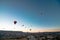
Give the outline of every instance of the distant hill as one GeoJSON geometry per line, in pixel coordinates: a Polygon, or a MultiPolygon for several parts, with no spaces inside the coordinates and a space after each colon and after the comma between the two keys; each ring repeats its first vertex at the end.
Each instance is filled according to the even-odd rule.
{"type": "Polygon", "coordinates": [[[25,36],[25,37],[31,34],[32,35],[44,35],[42,36],[47,35],[51,35],[49,34],[54,35],[60,35],[60,32],[43,32],[31,33],[28,32],[28,35],[27,32],[17,31],[4,31],[0,30],[0,38],[20,38],[25,36]]]}
{"type": "Polygon", "coordinates": [[[0,31],[0,38],[14,38],[24,36],[27,34],[21,31],[0,31]]]}

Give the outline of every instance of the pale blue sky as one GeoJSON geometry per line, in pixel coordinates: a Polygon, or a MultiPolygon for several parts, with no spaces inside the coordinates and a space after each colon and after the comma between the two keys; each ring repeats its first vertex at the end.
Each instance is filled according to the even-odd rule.
{"type": "MultiPolygon", "coordinates": [[[[4,22],[9,23],[8,26],[9,24],[13,25],[13,21],[16,20],[18,21],[18,24],[16,25],[20,26],[22,25],[23,24],[27,25],[27,27],[28,25],[30,29],[30,27],[29,25],[31,24],[33,26],[31,28],[34,29],[32,28],[43,29],[60,29],[60,1],[58,0],[14,0],[16,1],[12,0],[14,1],[8,0],[10,1],[5,0],[7,1],[1,0],[3,1],[0,0],[0,23],[1,21],[0,25],[4,24],[4,22]],[[41,17],[41,12],[43,14],[41,17]],[[21,24],[21,25],[20,25],[20,24],[21,24]]],[[[17,26],[17,28],[18,28],[18,27],[17,26]]]]}

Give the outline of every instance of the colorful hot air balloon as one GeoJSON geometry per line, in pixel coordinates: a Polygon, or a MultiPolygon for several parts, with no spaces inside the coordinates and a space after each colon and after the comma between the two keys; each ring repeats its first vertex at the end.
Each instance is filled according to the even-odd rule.
{"type": "Polygon", "coordinates": [[[18,21],[14,21],[14,24],[18,23],[16,22],[18,21]]]}

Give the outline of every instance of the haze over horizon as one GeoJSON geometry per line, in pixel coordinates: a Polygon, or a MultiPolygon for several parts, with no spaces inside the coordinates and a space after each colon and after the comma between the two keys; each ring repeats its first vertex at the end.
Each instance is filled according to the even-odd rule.
{"type": "Polygon", "coordinates": [[[52,31],[50,32],[55,31],[60,31],[60,0],[0,0],[0,30],[7,30],[18,31],[31,32],[45,32],[45,31],[49,32],[52,31]],[[17,23],[15,26],[14,22],[16,19],[17,23]],[[32,29],[31,31],[29,30],[32,29]],[[24,25],[24,26],[23,27],[23,25],[24,25]]]}

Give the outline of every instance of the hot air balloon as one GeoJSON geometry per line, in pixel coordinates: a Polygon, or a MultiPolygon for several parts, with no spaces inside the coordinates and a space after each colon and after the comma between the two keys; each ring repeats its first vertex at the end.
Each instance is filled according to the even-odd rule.
{"type": "Polygon", "coordinates": [[[24,26],[23,24],[22,26],[24,26]]]}
{"type": "Polygon", "coordinates": [[[32,30],[31,28],[30,31],[32,30]]]}
{"type": "Polygon", "coordinates": [[[40,16],[43,16],[43,13],[40,13],[40,16]]]}
{"type": "Polygon", "coordinates": [[[18,23],[16,22],[18,21],[14,21],[14,24],[18,23]]]}

